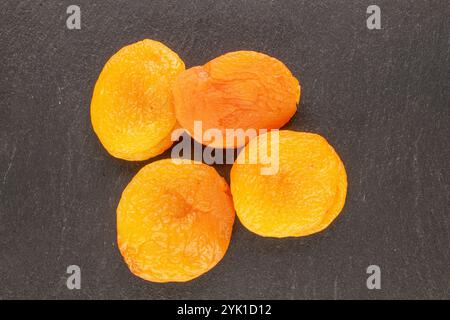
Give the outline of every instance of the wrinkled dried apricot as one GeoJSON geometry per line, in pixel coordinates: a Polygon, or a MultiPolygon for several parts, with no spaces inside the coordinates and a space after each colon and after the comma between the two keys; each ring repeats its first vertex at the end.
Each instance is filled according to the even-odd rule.
{"type": "Polygon", "coordinates": [[[241,157],[249,159],[260,150],[268,149],[267,143],[272,143],[274,132],[268,132],[263,140],[261,135],[251,140],[239,155],[231,171],[231,190],[237,215],[244,226],[254,233],[264,236],[273,237],[303,236],[318,232],[326,228],[337,216],[341,211],[344,205],[347,191],[347,179],[344,165],[331,145],[322,137],[316,134],[281,130],[279,134],[279,154],[278,173],[271,175],[261,175],[261,169],[264,165],[257,161],[254,165],[241,157]]]}
{"type": "Polygon", "coordinates": [[[265,54],[252,51],[239,51],[226,54],[212,60],[206,64],[188,69],[180,74],[174,85],[173,91],[174,95],[176,117],[181,126],[186,129],[198,142],[218,148],[234,148],[244,145],[246,141],[240,143],[235,138],[235,133],[231,132],[227,133],[225,129],[251,129],[255,130],[281,128],[295,113],[300,97],[300,89],[299,82],[282,62],[265,54]],[[203,141],[198,141],[197,137],[193,135],[194,129],[194,121],[201,121],[203,131],[210,129],[221,129],[223,139],[207,139],[202,135],[203,141]]]}
{"type": "Polygon", "coordinates": [[[104,67],[96,83],[91,104],[91,119],[94,131],[107,151],[115,157],[128,160],[144,160],[162,153],[172,145],[170,135],[176,124],[171,87],[177,75],[185,69],[184,64],[177,54],[160,42],[147,39],[124,47],[111,57],[104,67]]]}
{"type": "Polygon", "coordinates": [[[151,163],[139,171],[123,192],[117,211],[117,233],[119,249],[132,273],[144,279],[155,282],[181,282],[193,279],[213,268],[223,257],[229,245],[235,213],[229,188],[224,179],[210,166],[189,160],[179,160],[181,164],[175,164],[170,158],[151,163]]]}

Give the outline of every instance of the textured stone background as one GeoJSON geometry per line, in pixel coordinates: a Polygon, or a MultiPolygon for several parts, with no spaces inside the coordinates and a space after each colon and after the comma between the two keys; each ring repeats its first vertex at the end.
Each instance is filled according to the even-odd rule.
{"type": "MultiPolygon", "coordinates": [[[[304,299],[450,298],[450,218],[449,29],[449,1],[204,1],[38,1],[1,1],[0,9],[0,298],[136,298],[140,299],[167,298],[269,298],[304,299]],[[180,54],[188,67],[200,64],[228,51],[243,49],[263,51],[284,61],[301,82],[303,91],[299,112],[286,127],[323,134],[335,147],[347,167],[349,182],[348,199],[343,213],[325,232],[300,239],[267,239],[249,233],[237,220],[230,248],[222,262],[210,272],[192,282],[181,284],[153,284],[132,276],[122,261],[115,242],[115,209],[124,186],[144,163],[131,163],[111,158],[102,148],[91,129],[89,107],[93,86],[104,63],[118,48],[144,38],[158,39],[180,54]],[[82,271],[82,290],[69,291],[65,286],[66,266],[78,264],[82,271]],[[366,289],[366,267],[372,264],[380,265],[382,272],[382,290],[372,291],[366,289]],[[369,31],[366,27],[366,7],[377,3],[382,9],[382,30],[369,31]],[[79,4],[82,15],[82,30],[66,30],[66,9],[69,4],[79,4]]],[[[229,166],[220,166],[218,171],[228,178],[229,166]]]]}

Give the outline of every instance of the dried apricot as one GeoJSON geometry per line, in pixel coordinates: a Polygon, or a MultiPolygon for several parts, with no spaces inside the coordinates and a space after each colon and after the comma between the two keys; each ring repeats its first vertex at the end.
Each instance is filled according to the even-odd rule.
{"type": "Polygon", "coordinates": [[[124,47],[111,57],[102,70],[95,86],[91,104],[91,119],[94,131],[107,151],[115,157],[130,160],[144,160],[162,153],[172,145],[170,135],[176,124],[171,87],[177,75],[185,69],[183,61],[171,50],[162,43],[147,39],[124,47]]]}
{"type": "Polygon", "coordinates": [[[322,137],[316,134],[283,130],[277,132],[270,132],[253,139],[248,144],[241,152],[231,170],[231,190],[237,215],[244,226],[254,233],[264,236],[273,237],[303,236],[318,232],[326,228],[337,216],[341,211],[344,205],[347,191],[347,179],[344,165],[331,145],[322,137]],[[278,133],[278,171],[272,175],[264,175],[260,173],[262,165],[259,160],[252,164],[249,160],[253,156],[265,148],[275,140],[273,135],[278,133]]]}
{"type": "Polygon", "coordinates": [[[300,97],[300,89],[299,82],[282,62],[265,54],[252,51],[236,51],[221,56],[212,60],[204,65],[191,68],[180,74],[173,87],[176,117],[181,126],[186,129],[198,142],[218,148],[233,148],[241,146],[247,142],[235,139],[236,133],[226,129],[241,129],[245,131],[249,129],[255,130],[281,128],[295,113],[300,97]],[[203,132],[209,129],[220,129],[222,139],[206,139],[202,133],[203,142],[193,134],[195,121],[200,121],[203,132]]]}
{"type": "Polygon", "coordinates": [[[235,213],[228,185],[213,167],[189,160],[177,160],[181,163],[174,163],[170,158],[151,163],[139,171],[123,192],[117,211],[117,233],[119,249],[132,273],[144,279],[155,282],[181,282],[193,279],[213,268],[223,257],[229,245],[235,213]]]}

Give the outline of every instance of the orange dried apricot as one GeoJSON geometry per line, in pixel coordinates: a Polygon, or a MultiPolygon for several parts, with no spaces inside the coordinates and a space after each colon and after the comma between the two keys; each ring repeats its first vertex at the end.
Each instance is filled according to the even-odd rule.
{"type": "Polygon", "coordinates": [[[276,174],[270,175],[261,175],[261,168],[265,166],[259,160],[252,164],[249,159],[260,151],[266,152],[276,140],[274,135],[279,132],[270,132],[252,139],[249,143],[241,152],[231,170],[231,190],[237,215],[244,226],[254,233],[268,237],[276,237],[303,236],[318,232],[326,228],[338,215],[344,206],[347,189],[347,179],[344,165],[331,145],[320,135],[310,133],[281,130],[278,137],[278,170],[276,174]]]}
{"type": "Polygon", "coordinates": [[[170,158],[151,163],[139,171],[123,192],[117,211],[117,235],[119,249],[132,273],[146,280],[156,282],[181,282],[193,279],[213,268],[223,257],[229,245],[235,213],[228,185],[214,168],[198,162],[179,159],[180,163],[174,163],[170,158]]]}
{"type": "Polygon", "coordinates": [[[181,126],[186,129],[198,142],[218,148],[234,148],[242,146],[248,141],[238,142],[233,132],[228,132],[224,129],[255,129],[253,130],[281,128],[295,114],[300,98],[300,89],[299,82],[282,62],[265,54],[252,51],[236,51],[217,57],[204,65],[191,68],[180,74],[173,87],[176,117],[181,126]],[[202,130],[215,129],[221,130],[223,139],[215,139],[199,141],[193,134],[194,130],[194,121],[202,121],[202,130]]]}
{"type": "Polygon", "coordinates": [[[171,87],[177,75],[185,69],[184,63],[177,54],[160,42],[147,39],[124,47],[111,57],[101,72],[94,89],[91,105],[91,119],[93,128],[104,147],[112,156],[127,160],[144,160],[162,153],[172,145],[170,135],[176,124],[171,87]]]}

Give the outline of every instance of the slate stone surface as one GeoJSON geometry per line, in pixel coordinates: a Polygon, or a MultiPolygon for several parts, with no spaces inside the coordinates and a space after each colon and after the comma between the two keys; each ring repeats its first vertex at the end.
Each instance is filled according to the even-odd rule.
{"type": "MultiPolygon", "coordinates": [[[[87,1],[38,1],[1,1],[0,9],[0,298],[99,299],[113,298],[158,299],[256,298],[269,299],[351,299],[450,298],[450,218],[449,29],[449,1],[236,1],[87,1]],[[146,282],[130,274],[118,251],[115,239],[115,211],[121,192],[134,174],[146,163],[132,163],[111,158],[100,145],[90,126],[89,105],[95,81],[106,60],[121,47],[144,38],[158,39],[182,56],[188,67],[200,64],[228,51],[247,49],[265,52],[285,62],[301,82],[303,91],[299,111],[286,128],[321,133],[334,145],[346,165],[349,182],[348,198],[343,213],[325,232],[304,238],[274,239],[259,237],[249,232],[237,221],[229,250],[221,263],[210,272],[192,282],[180,284],[158,284],[146,282]],[[368,30],[366,26],[366,7],[371,4],[380,5],[382,12],[382,30],[368,30]],[[67,265],[80,265],[82,273],[82,289],[70,291],[65,286],[67,265]],[[65,25],[67,7],[72,4],[81,6],[82,30],[68,30],[65,25]],[[373,263],[381,267],[382,290],[366,289],[366,268],[373,263]]],[[[228,179],[230,166],[219,166],[218,171],[228,179]]]]}

